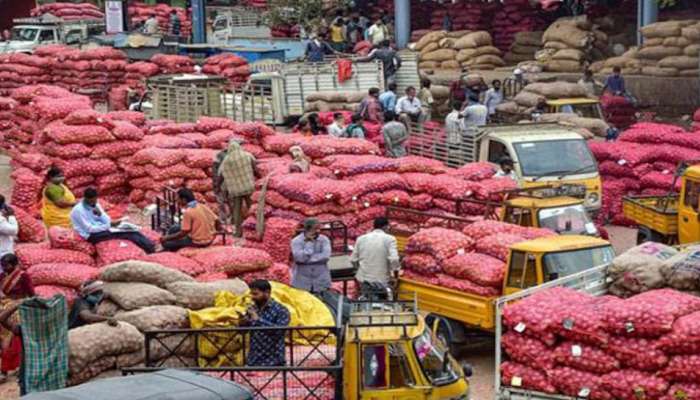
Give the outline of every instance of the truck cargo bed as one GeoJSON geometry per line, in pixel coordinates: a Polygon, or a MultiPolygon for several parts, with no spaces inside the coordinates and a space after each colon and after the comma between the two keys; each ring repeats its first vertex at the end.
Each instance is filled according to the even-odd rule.
{"type": "Polygon", "coordinates": [[[662,196],[627,196],[623,197],[623,212],[626,217],[632,220],[639,225],[647,227],[657,232],[667,235],[675,235],[678,231],[678,212],[677,208],[678,204],[678,194],[662,196]]]}

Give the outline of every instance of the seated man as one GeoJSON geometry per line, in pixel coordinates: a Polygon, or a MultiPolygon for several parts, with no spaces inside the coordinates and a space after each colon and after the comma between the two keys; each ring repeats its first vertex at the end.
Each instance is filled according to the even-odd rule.
{"type": "Polygon", "coordinates": [[[398,100],[396,107],[396,114],[399,115],[399,121],[403,123],[410,131],[410,123],[413,122],[420,123],[424,122],[424,115],[421,102],[416,96],[416,89],[413,87],[408,87],[405,92],[407,95],[398,100]]]}
{"type": "Polygon", "coordinates": [[[173,252],[185,247],[204,247],[209,245],[214,241],[217,230],[222,226],[216,214],[205,205],[197,202],[193,193],[190,189],[183,188],[178,191],[178,198],[183,211],[182,224],[171,227],[167,235],[162,237],[161,242],[164,250],[173,252]]]}
{"type": "Polygon", "coordinates": [[[155,244],[141,233],[137,231],[126,230],[122,231],[112,229],[120,224],[121,221],[111,221],[111,219],[104,210],[98,203],[98,193],[95,188],[89,187],[85,191],[83,200],[77,203],[73,208],[70,214],[71,223],[75,231],[83,238],[92,244],[96,244],[105,241],[115,239],[122,239],[132,242],[149,254],[155,252],[155,244]]]}
{"type": "Polygon", "coordinates": [[[69,315],[68,321],[69,329],[73,329],[84,325],[102,322],[106,322],[111,326],[117,326],[117,321],[113,318],[107,317],[96,313],[97,308],[100,303],[109,298],[103,291],[104,285],[102,281],[86,281],[81,286],[79,290],[79,296],[74,302],[69,315]]]}

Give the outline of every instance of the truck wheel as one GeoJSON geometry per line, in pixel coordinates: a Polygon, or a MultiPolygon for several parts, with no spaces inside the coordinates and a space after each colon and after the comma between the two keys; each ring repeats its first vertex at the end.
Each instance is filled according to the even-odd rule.
{"type": "Polygon", "coordinates": [[[645,242],[657,242],[662,243],[666,241],[663,235],[647,227],[641,227],[638,229],[637,240],[637,244],[641,244],[645,242]]]}

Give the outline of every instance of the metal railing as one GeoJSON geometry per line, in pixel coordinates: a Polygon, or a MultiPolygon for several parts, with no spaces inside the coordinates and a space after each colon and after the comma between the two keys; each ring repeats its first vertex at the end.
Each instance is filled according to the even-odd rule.
{"type": "Polygon", "coordinates": [[[410,137],[406,144],[406,148],[409,154],[433,159],[441,162],[450,167],[460,167],[468,163],[478,160],[480,148],[479,143],[481,139],[487,132],[483,130],[466,130],[461,133],[461,141],[453,143],[448,143],[447,134],[443,128],[430,124],[412,124],[410,131],[410,137]]]}
{"type": "Polygon", "coordinates": [[[271,84],[249,83],[239,87],[233,87],[223,93],[223,115],[236,121],[261,121],[268,124],[275,124],[281,111],[275,104],[272,86],[271,84]]]}

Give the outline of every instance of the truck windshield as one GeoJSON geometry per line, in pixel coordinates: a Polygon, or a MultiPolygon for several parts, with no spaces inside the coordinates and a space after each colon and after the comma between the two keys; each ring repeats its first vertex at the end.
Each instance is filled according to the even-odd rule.
{"type": "Polygon", "coordinates": [[[571,113],[576,114],[580,117],[602,119],[601,111],[598,104],[568,104],[561,106],[560,112],[565,113],[571,113]]]}
{"type": "Polygon", "coordinates": [[[430,330],[426,329],[421,336],[414,339],[413,346],[422,369],[425,374],[432,384],[438,386],[446,385],[454,382],[460,377],[454,365],[455,361],[451,359],[445,363],[445,359],[449,354],[440,340],[435,339],[430,330]]]}
{"type": "Polygon", "coordinates": [[[558,279],[564,277],[598,266],[603,265],[612,261],[614,257],[614,249],[610,246],[599,247],[546,254],[543,259],[545,270],[545,277],[547,281],[558,279]]]}
{"type": "Polygon", "coordinates": [[[583,205],[579,204],[577,205],[549,208],[543,209],[539,211],[539,221],[540,227],[550,229],[560,234],[574,234],[593,235],[597,234],[597,230],[588,215],[583,205]]]}
{"type": "Polygon", "coordinates": [[[569,174],[580,174],[596,172],[597,166],[584,139],[565,139],[561,140],[523,142],[512,143],[522,172],[524,177],[562,176],[569,174]],[[553,158],[553,154],[560,155],[553,158]]]}
{"type": "Polygon", "coordinates": [[[35,28],[31,28],[23,27],[21,28],[13,28],[12,31],[11,40],[22,41],[35,41],[39,31],[35,28]]]}

